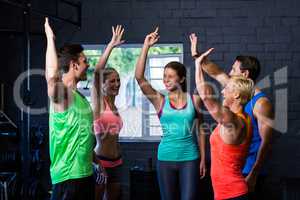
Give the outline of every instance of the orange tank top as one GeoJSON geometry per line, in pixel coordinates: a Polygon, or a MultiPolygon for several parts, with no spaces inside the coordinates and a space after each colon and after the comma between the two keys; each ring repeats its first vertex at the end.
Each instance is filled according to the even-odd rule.
{"type": "Polygon", "coordinates": [[[251,120],[249,116],[245,114],[237,114],[244,120],[246,127],[247,133],[245,141],[239,145],[233,145],[224,143],[220,135],[220,131],[221,123],[217,126],[210,137],[211,153],[211,176],[214,193],[215,200],[223,200],[240,196],[248,193],[248,188],[244,178],[242,174],[242,170],[248,153],[249,147],[251,140],[252,133],[251,124],[251,120]]]}
{"type": "Polygon", "coordinates": [[[105,109],[100,115],[97,119],[94,120],[94,130],[95,134],[101,134],[105,133],[114,134],[119,134],[120,131],[123,126],[123,123],[122,119],[119,114],[116,114],[113,112],[108,104],[104,98],[105,109]]]}

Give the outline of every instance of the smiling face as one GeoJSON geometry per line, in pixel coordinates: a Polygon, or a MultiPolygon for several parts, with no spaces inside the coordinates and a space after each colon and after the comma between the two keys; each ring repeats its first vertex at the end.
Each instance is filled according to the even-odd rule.
{"type": "Polygon", "coordinates": [[[82,81],[87,80],[87,72],[89,65],[87,61],[87,59],[85,55],[81,52],[77,61],[78,62],[73,62],[73,66],[75,77],[77,80],[82,81]]]}
{"type": "Polygon", "coordinates": [[[119,94],[120,84],[121,86],[119,74],[114,70],[111,70],[108,74],[104,74],[104,80],[102,88],[105,95],[110,96],[117,96],[119,94]]]}
{"type": "Polygon", "coordinates": [[[180,78],[175,70],[169,67],[166,67],[164,71],[163,80],[163,82],[166,88],[169,92],[172,91],[174,91],[181,87],[185,79],[186,78],[180,78]]]}

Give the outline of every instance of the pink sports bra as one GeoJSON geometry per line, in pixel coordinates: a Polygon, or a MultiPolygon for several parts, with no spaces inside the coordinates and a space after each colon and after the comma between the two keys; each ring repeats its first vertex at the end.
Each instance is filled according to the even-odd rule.
{"type": "Polygon", "coordinates": [[[113,112],[108,104],[104,98],[105,108],[106,109],[102,112],[98,118],[94,120],[94,130],[95,134],[102,134],[106,133],[115,134],[119,134],[120,131],[123,126],[123,122],[122,119],[119,114],[117,114],[113,113],[113,112]]]}

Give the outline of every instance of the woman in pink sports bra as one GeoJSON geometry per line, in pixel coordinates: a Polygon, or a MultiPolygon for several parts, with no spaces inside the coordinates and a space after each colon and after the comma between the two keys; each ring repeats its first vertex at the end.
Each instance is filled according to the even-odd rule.
{"type": "Polygon", "coordinates": [[[95,154],[97,158],[98,166],[100,167],[101,175],[96,177],[96,189],[95,200],[102,200],[105,195],[107,200],[115,200],[120,199],[121,190],[121,186],[120,184],[122,160],[119,139],[119,133],[123,125],[122,120],[115,105],[115,97],[118,95],[120,86],[120,80],[118,72],[114,69],[109,67],[105,68],[106,63],[113,48],[123,43],[122,37],[124,30],[121,25],[117,25],[116,28],[112,27],[113,36],[110,42],[107,46],[103,54],[100,58],[96,66],[94,74],[94,80],[92,96],[94,111],[94,131],[96,138],[95,154]]]}

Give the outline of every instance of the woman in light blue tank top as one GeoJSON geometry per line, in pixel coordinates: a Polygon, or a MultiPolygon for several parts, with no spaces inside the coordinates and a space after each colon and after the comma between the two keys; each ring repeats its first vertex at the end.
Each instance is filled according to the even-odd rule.
{"type": "Polygon", "coordinates": [[[202,118],[199,111],[201,102],[198,95],[189,95],[186,91],[186,70],[183,64],[176,62],[171,62],[166,65],[164,69],[164,73],[163,82],[169,94],[164,95],[154,89],[144,76],[146,59],[148,51],[158,40],[158,28],[154,31],[146,36],[142,50],[136,65],[135,77],[142,91],[153,105],[158,114],[163,132],[162,138],[158,150],[157,173],[161,196],[162,200],[172,200],[176,199],[187,200],[200,199],[197,194],[200,178],[205,176],[206,171],[205,162],[205,134],[200,125],[202,118]]]}
{"type": "Polygon", "coordinates": [[[159,117],[163,132],[163,136],[159,146],[158,153],[158,160],[163,161],[189,161],[194,160],[199,158],[199,151],[194,139],[192,131],[195,121],[196,116],[197,114],[194,107],[192,97],[189,95],[186,96],[186,103],[183,107],[178,109],[171,104],[169,96],[166,95],[164,98],[164,102],[159,117]]]}

